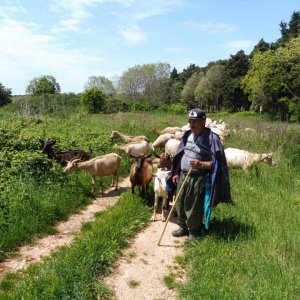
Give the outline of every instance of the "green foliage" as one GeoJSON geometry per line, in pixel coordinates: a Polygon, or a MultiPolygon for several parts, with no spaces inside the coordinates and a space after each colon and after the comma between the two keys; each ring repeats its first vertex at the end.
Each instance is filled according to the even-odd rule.
{"type": "Polygon", "coordinates": [[[131,107],[131,111],[133,112],[142,111],[146,112],[151,110],[151,106],[149,102],[143,99],[139,99],[141,100],[138,100],[132,103],[131,107]]]}
{"type": "Polygon", "coordinates": [[[171,105],[163,104],[165,105],[160,105],[156,110],[159,112],[163,112],[177,115],[181,115],[186,114],[187,110],[185,105],[181,104],[169,104],[171,105]]]}
{"type": "Polygon", "coordinates": [[[56,94],[45,94],[37,96],[30,96],[28,95],[15,97],[13,103],[5,108],[7,111],[14,112],[21,115],[26,116],[43,116],[48,115],[66,118],[71,114],[79,111],[80,105],[80,94],[67,93],[69,94],[64,93],[62,94],[58,93],[56,94]]]}
{"type": "Polygon", "coordinates": [[[108,79],[104,76],[92,76],[88,78],[88,81],[85,85],[85,89],[96,88],[100,89],[101,90],[106,94],[111,96],[115,95],[116,91],[115,89],[112,81],[108,79]]]}
{"type": "Polygon", "coordinates": [[[269,50],[263,53],[257,52],[253,57],[251,67],[247,74],[242,81],[244,91],[249,94],[249,99],[252,103],[253,109],[258,111],[260,107],[273,117],[278,117],[283,120],[288,120],[292,116],[300,120],[299,102],[300,96],[300,84],[299,80],[300,74],[300,37],[290,40],[284,47],[280,47],[275,50],[269,50]]]}
{"type": "Polygon", "coordinates": [[[189,109],[193,107],[197,107],[196,100],[198,100],[195,91],[198,85],[201,80],[205,75],[203,72],[194,72],[192,75],[186,82],[181,93],[181,99],[182,101],[187,107],[189,109]]]}
{"type": "Polygon", "coordinates": [[[11,89],[9,89],[5,88],[0,82],[0,107],[5,105],[9,103],[11,103],[12,99],[11,101],[11,89]]]}
{"type": "Polygon", "coordinates": [[[60,86],[59,84],[53,76],[47,75],[42,75],[42,76],[34,78],[34,79],[30,81],[29,85],[27,86],[26,91],[27,94],[36,96],[46,94],[52,94],[59,93],[60,91],[60,86]]]}
{"type": "Polygon", "coordinates": [[[278,45],[281,46],[289,41],[293,38],[298,37],[300,36],[300,11],[294,11],[288,24],[285,22],[281,21],[280,24],[281,37],[278,41],[278,45]]]}
{"type": "Polygon", "coordinates": [[[227,75],[225,71],[225,66],[221,64],[215,64],[209,67],[205,75],[200,78],[194,91],[195,100],[199,107],[203,108],[207,111],[214,111],[218,112],[220,108],[221,102],[221,96],[224,83],[227,79],[227,75]]]}
{"type": "Polygon", "coordinates": [[[107,100],[107,96],[103,91],[96,87],[86,89],[81,95],[80,99],[83,110],[90,113],[98,113],[103,111],[107,100]]]}
{"type": "Polygon", "coordinates": [[[166,63],[157,63],[155,64],[151,64],[137,65],[129,69],[123,73],[120,79],[120,89],[121,93],[126,95],[132,101],[136,101],[141,98],[146,99],[149,103],[149,105],[155,105],[160,104],[163,100],[167,98],[167,93],[169,81],[168,79],[170,74],[170,65],[166,63]]]}
{"type": "Polygon", "coordinates": [[[105,104],[104,111],[106,113],[126,112],[132,111],[131,110],[131,104],[129,103],[130,102],[125,100],[114,98],[108,98],[105,104]]]}

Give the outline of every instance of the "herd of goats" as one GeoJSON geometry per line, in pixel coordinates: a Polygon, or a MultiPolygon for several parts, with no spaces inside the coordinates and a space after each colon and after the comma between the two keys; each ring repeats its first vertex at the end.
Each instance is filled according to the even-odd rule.
{"type": "MultiPolygon", "coordinates": [[[[138,136],[133,136],[125,135],[117,131],[112,131],[110,139],[119,139],[127,144],[121,145],[115,145],[112,149],[124,150],[127,155],[135,160],[131,167],[129,176],[133,193],[136,186],[141,188],[141,196],[144,197],[151,181],[154,177],[154,189],[155,199],[152,220],[156,221],[156,214],[159,198],[163,198],[162,209],[162,221],[165,221],[171,198],[166,189],[166,180],[172,164],[172,159],[176,153],[179,144],[185,131],[189,129],[189,124],[181,127],[167,127],[161,131],[153,130],[158,136],[154,142],[150,143],[148,138],[142,135],[138,136]],[[149,151],[154,150],[164,149],[164,152],[159,155],[155,155],[159,160],[156,173],[154,174],[153,160],[149,151]]],[[[80,150],[73,150],[57,152],[52,148],[56,141],[40,140],[42,147],[42,152],[46,153],[49,159],[54,159],[64,167],[64,172],[69,173],[78,170],[86,170],[91,174],[92,180],[92,192],[94,192],[96,176],[100,178],[100,190],[103,196],[102,178],[106,176],[112,176],[112,185],[117,191],[118,187],[119,170],[121,163],[121,156],[115,153],[111,153],[93,158],[91,158],[91,152],[87,152],[80,150]]],[[[226,148],[225,151],[226,160],[229,168],[242,168],[245,172],[252,166],[254,162],[262,162],[272,164],[272,157],[273,153],[262,153],[260,154],[234,148],[226,148]]],[[[206,122],[206,126],[219,136],[222,144],[230,134],[230,130],[226,128],[226,123],[222,121],[216,122],[207,117],[206,122]]]]}

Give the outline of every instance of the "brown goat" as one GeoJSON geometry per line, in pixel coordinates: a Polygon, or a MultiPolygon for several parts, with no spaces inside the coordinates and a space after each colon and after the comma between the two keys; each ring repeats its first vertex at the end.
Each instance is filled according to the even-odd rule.
{"type": "Polygon", "coordinates": [[[130,180],[131,184],[132,194],[134,194],[134,190],[135,186],[142,186],[141,195],[144,199],[147,190],[152,179],[153,169],[153,167],[152,160],[148,158],[152,155],[131,156],[133,155],[129,156],[137,160],[132,164],[130,172],[130,180]]]}
{"type": "Polygon", "coordinates": [[[172,166],[172,162],[173,160],[171,156],[169,154],[161,153],[160,155],[156,155],[154,156],[160,159],[157,165],[158,168],[162,168],[161,169],[170,171],[172,166]]]}

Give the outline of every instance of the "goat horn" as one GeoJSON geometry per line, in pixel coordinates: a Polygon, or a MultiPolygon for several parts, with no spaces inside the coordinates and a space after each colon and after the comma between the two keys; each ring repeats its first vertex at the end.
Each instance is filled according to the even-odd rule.
{"type": "Polygon", "coordinates": [[[69,162],[74,163],[81,161],[79,160],[81,159],[76,158],[78,159],[74,159],[69,162]]]}

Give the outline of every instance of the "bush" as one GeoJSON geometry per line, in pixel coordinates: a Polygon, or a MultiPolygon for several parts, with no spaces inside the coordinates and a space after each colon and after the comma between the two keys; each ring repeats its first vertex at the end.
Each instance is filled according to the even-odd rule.
{"type": "Polygon", "coordinates": [[[103,91],[98,88],[93,87],[86,90],[85,91],[85,92],[81,94],[81,99],[80,97],[82,107],[84,111],[91,113],[98,113],[103,111],[107,100],[107,96],[103,91]]]}
{"type": "Polygon", "coordinates": [[[173,114],[180,115],[186,114],[187,110],[186,105],[179,103],[177,104],[170,104],[172,105],[166,104],[160,105],[157,110],[157,111],[167,113],[173,114]]]}
{"type": "Polygon", "coordinates": [[[0,107],[11,102],[11,91],[10,89],[6,89],[0,82],[0,107]]]}

